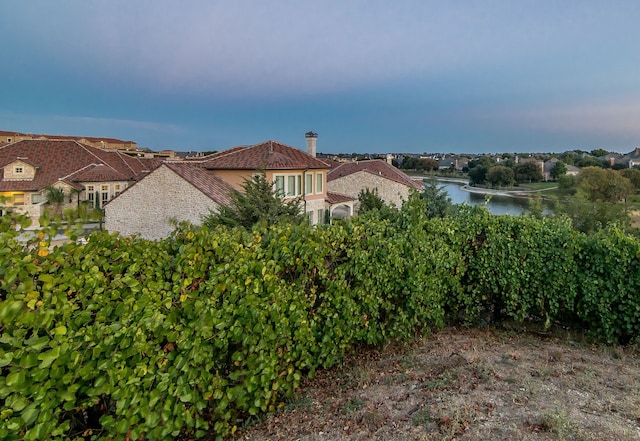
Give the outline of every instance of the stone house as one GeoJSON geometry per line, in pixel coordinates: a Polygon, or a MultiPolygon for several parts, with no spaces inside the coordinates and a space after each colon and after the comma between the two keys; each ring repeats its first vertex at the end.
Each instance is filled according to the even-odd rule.
{"type": "Polygon", "coordinates": [[[137,234],[144,238],[154,240],[167,237],[175,227],[174,223],[180,221],[189,221],[198,225],[202,218],[222,205],[229,203],[228,195],[233,188],[218,176],[203,168],[198,163],[165,162],[105,206],[105,229],[109,231],[117,231],[126,236],[137,234]]]}
{"type": "MultiPolygon", "coordinates": [[[[403,201],[408,199],[411,190],[419,191],[423,190],[423,183],[413,179],[395,167],[382,160],[367,160],[340,164],[328,171],[328,188],[332,192],[349,196],[357,200],[359,193],[365,189],[376,190],[379,196],[388,204],[400,207],[403,201]]],[[[356,212],[358,207],[356,202],[356,212]]]]}
{"type": "Polygon", "coordinates": [[[169,235],[175,222],[188,221],[197,225],[201,223],[203,217],[229,201],[228,196],[232,190],[242,191],[244,182],[263,172],[285,199],[300,198],[300,209],[306,214],[312,224],[325,222],[325,211],[338,207],[340,216],[352,215],[353,199],[347,196],[327,193],[327,173],[330,165],[314,156],[316,135],[310,132],[313,136],[307,136],[307,152],[275,141],[268,141],[254,145],[236,147],[206,156],[182,161],[165,161],[162,165],[105,206],[105,228],[110,231],[118,231],[125,235],[138,234],[142,237],[155,240],[169,235]]]}
{"type": "Polygon", "coordinates": [[[131,157],[116,151],[107,151],[72,140],[40,140],[26,139],[11,142],[0,146],[0,203],[1,211],[14,211],[28,214],[35,226],[40,217],[49,206],[45,194],[48,187],[63,189],[66,199],[60,208],[75,207],[82,203],[87,203],[95,207],[100,207],[159,165],[159,161],[131,157]]]}

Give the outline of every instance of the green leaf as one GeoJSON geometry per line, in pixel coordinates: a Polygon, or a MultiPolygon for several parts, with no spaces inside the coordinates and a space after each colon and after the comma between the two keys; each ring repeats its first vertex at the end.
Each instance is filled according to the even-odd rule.
{"type": "Polygon", "coordinates": [[[34,423],[39,414],[39,410],[35,403],[33,403],[23,410],[21,416],[26,425],[29,426],[34,423]]]}

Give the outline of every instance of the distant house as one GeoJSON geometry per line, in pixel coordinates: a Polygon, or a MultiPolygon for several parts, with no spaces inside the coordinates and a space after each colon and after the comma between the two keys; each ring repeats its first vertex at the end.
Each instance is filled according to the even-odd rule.
{"type": "Polygon", "coordinates": [[[45,140],[68,141],[76,141],[86,145],[108,150],[129,151],[136,151],[137,147],[136,143],[132,141],[125,141],[113,138],[95,137],[70,136],[64,135],[33,134],[7,131],[0,131],[0,142],[5,142],[9,143],[21,140],[45,140]]]}
{"type": "Polygon", "coordinates": [[[330,191],[357,199],[360,192],[367,189],[372,190],[377,190],[379,196],[387,203],[400,207],[403,201],[408,199],[411,190],[421,191],[423,187],[422,182],[413,179],[395,167],[382,160],[368,160],[341,164],[328,171],[328,186],[330,191]]]}
{"type": "Polygon", "coordinates": [[[63,207],[75,207],[84,201],[94,207],[101,207],[128,187],[148,173],[160,163],[156,160],[145,160],[131,157],[116,151],[107,151],[71,140],[35,140],[27,139],[11,142],[0,146],[0,196],[3,211],[13,211],[25,213],[36,223],[47,207],[46,188],[51,187],[62,189],[67,197],[63,207]]]}
{"type": "Polygon", "coordinates": [[[353,199],[344,195],[336,195],[327,192],[327,174],[329,166],[323,161],[313,156],[315,149],[315,138],[307,138],[307,152],[275,141],[268,141],[255,145],[235,147],[206,156],[177,162],[168,161],[105,206],[105,226],[107,230],[120,232],[126,235],[139,234],[144,238],[155,239],[167,236],[172,230],[174,222],[185,221],[200,225],[203,217],[229,201],[229,193],[233,190],[242,191],[245,180],[249,180],[259,173],[264,173],[269,181],[274,182],[274,188],[286,199],[299,199],[301,211],[305,213],[312,224],[324,223],[326,211],[333,212],[338,216],[350,216],[353,212],[353,199]]]}
{"type": "MultiPolygon", "coordinates": [[[[551,175],[551,171],[556,164],[560,161],[558,158],[552,158],[543,163],[543,177],[544,181],[548,181],[553,180],[551,175]]],[[[574,176],[578,174],[580,170],[579,168],[572,165],[565,164],[566,170],[566,175],[570,175],[574,176]]]]}

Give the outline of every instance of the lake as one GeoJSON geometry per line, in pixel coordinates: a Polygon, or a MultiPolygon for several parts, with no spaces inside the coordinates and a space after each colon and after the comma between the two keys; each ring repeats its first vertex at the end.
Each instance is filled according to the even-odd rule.
{"type": "MultiPolygon", "coordinates": [[[[524,198],[516,198],[505,196],[500,196],[492,195],[489,201],[486,205],[488,209],[491,213],[499,215],[504,214],[519,215],[527,211],[528,205],[528,199],[524,198]]],[[[485,195],[472,193],[463,190],[464,183],[460,183],[438,180],[438,186],[443,188],[447,193],[453,204],[460,204],[464,203],[471,205],[485,204],[485,195]]]]}

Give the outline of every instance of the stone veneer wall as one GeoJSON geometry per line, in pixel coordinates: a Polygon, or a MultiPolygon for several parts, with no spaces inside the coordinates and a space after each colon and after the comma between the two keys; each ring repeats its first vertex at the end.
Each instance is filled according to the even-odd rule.
{"type": "Polygon", "coordinates": [[[218,205],[188,182],[165,166],[161,166],[143,179],[114,199],[105,206],[105,229],[109,231],[117,231],[126,236],[137,234],[144,238],[154,240],[167,237],[174,229],[171,220],[184,221],[189,221],[194,224],[201,224],[202,217],[217,209],[218,205]]]}
{"type": "Polygon", "coordinates": [[[312,224],[316,224],[319,223],[318,214],[318,210],[322,210],[324,216],[325,204],[325,199],[313,199],[311,200],[307,200],[305,208],[304,203],[305,202],[301,202],[301,210],[306,210],[307,213],[311,212],[313,213],[312,218],[312,224]]]}
{"type": "Polygon", "coordinates": [[[332,180],[327,183],[328,191],[347,195],[357,199],[354,203],[354,211],[357,212],[359,207],[358,196],[361,190],[370,189],[370,190],[377,189],[378,195],[388,204],[392,204],[399,208],[402,204],[403,200],[407,200],[409,196],[409,187],[399,183],[368,172],[361,171],[356,173],[336,179],[332,180]]]}

